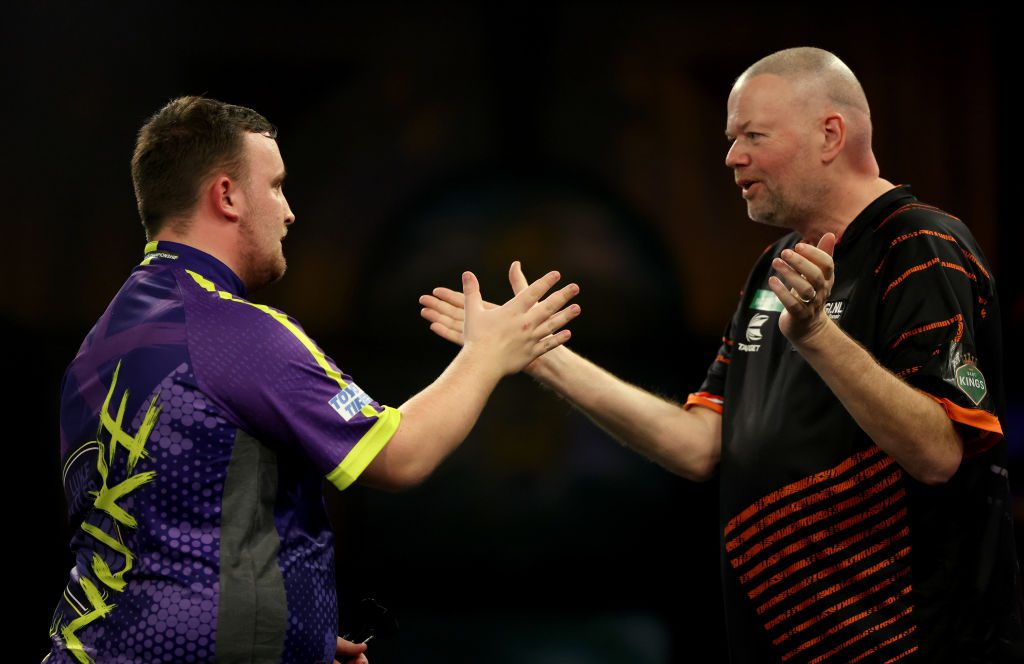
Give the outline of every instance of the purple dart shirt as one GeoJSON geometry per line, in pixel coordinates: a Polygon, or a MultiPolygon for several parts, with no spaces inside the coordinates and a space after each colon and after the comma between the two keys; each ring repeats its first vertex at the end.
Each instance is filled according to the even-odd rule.
{"type": "Polygon", "coordinates": [[[222,262],[189,246],[164,241],[147,244],[145,255],[84,341],[64,377],[61,400],[61,453],[75,564],[51,625],[52,650],[46,662],[332,662],[337,620],[332,537],[321,493],[325,477],[342,490],[354,481],[395,433],[401,414],[372,400],[320,350],[295,321],[275,309],[247,302],[242,281],[222,262]]]}

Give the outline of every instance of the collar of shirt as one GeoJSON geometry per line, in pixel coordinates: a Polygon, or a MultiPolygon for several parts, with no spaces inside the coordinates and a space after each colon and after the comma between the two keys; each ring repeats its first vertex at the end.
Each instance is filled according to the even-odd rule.
{"type": "Polygon", "coordinates": [[[195,272],[212,281],[221,289],[243,298],[246,296],[246,287],[239,277],[225,264],[210,254],[185,244],[168,241],[153,241],[146,245],[144,258],[140,265],[170,265],[195,272]]]}
{"type": "Polygon", "coordinates": [[[863,233],[865,228],[878,224],[887,217],[887,212],[917,200],[915,196],[911,193],[909,185],[899,185],[884,193],[867,206],[846,228],[839,240],[836,247],[837,252],[853,245],[858,237],[863,233]]]}

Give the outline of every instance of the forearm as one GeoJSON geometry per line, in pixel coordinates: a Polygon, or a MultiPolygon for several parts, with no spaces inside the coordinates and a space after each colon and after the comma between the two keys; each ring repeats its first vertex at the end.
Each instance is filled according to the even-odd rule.
{"type": "Polygon", "coordinates": [[[879,364],[874,357],[829,320],[817,333],[797,345],[797,349],[828,386],[858,424],[877,445],[896,460],[910,475],[927,484],[945,483],[956,471],[962,458],[962,443],[949,418],[939,404],[903,381],[879,364]]]}
{"type": "Polygon", "coordinates": [[[623,444],[643,454],[674,473],[690,479],[702,480],[710,477],[718,463],[721,444],[721,416],[701,407],[690,411],[624,381],[565,347],[559,347],[540,357],[526,371],[539,382],[566,398],[603,429],[623,444]]]}
{"type": "Polygon", "coordinates": [[[429,476],[443,460],[461,444],[475,424],[487,400],[501,377],[491,363],[485,362],[471,350],[463,349],[436,380],[399,407],[402,416],[399,427],[392,438],[367,469],[365,481],[379,487],[396,489],[414,486],[429,476]]]}

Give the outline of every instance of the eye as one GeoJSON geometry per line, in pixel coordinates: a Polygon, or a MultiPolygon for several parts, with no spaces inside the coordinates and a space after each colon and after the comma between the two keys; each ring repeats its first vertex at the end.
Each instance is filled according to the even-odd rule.
{"type": "Polygon", "coordinates": [[[748,140],[755,141],[763,137],[764,135],[758,132],[746,132],[745,135],[748,139],[748,140]]]}

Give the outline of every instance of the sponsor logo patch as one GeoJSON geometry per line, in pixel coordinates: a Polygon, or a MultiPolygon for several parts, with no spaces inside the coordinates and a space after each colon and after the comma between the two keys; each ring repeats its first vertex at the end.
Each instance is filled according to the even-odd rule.
{"type": "Polygon", "coordinates": [[[362,408],[369,404],[372,400],[365,392],[354,383],[350,383],[329,400],[331,407],[347,422],[360,412],[362,408]]]}
{"type": "MultiPolygon", "coordinates": [[[[757,342],[763,340],[763,334],[762,327],[771,317],[766,314],[754,314],[749,321],[745,334],[746,340],[750,342],[757,342]]],[[[746,344],[741,342],[736,345],[740,351],[749,352],[757,352],[760,348],[760,343],[754,343],[746,344]]]]}
{"type": "Polygon", "coordinates": [[[748,308],[755,310],[773,312],[779,312],[783,311],[784,307],[773,291],[764,289],[756,290],[748,308]]]}
{"type": "Polygon", "coordinates": [[[955,379],[957,387],[976,405],[980,404],[987,394],[987,385],[983,375],[976,365],[974,358],[965,355],[963,364],[958,367],[955,372],[955,379]]]}
{"type": "Polygon", "coordinates": [[[769,316],[765,314],[755,314],[750,320],[745,334],[747,341],[753,342],[762,340],[763,336],[761,328],[765,322],[769,319],[769,316]]]}
{"type": "Polygon", "coordinates": [[[847,301],[846,299],[831,301],[826,303],[824,308],[827,315],[832,321],[838,321],[844,313],[847,301]]]}

